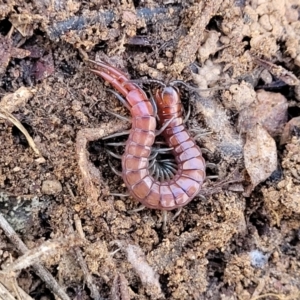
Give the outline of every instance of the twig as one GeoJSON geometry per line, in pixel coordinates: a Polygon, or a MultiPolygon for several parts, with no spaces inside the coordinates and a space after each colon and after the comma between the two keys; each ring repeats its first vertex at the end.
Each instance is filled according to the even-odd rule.
{"type": "Polygon", "coordinates": [[[99,185],[102,182],[100,173],[98,169],[89,161],[87,148],[88,142],[94,141],[102,138],[110,134],[123,130],[129,126],[121,122],[113,124],[101,124],[99,128],[88,128],[80,130],[77,135],[76,140],[76,150],[79,168],[81,172],[85,191],[89,198],[88,200],[91,204],[96,203],[98,198],[100,195],[100,190],[93,185],[95,180],[99,185]]]}
{"type": "Polygon", "coordinates": [[[19,271],[28,267],[36,263],[41,260],[46,258],[53,253],[62,248],[71,247],[79,243],[83,242],[74,236],[70,236],[66,238],[59,240],[53,240],[44,242],[43,244],[33,249],[29,250],[23,255],[13,262],[3,268],[3,271],[12,272],[19,271]]]}
{"type": "Polygon", "coordinates": [[[94,283],[93,277],[91,275],[88,269],[85,261],[82,255],[81,251],[77,246],[75,249],[76,256],[78,263],[80,266],[82,271],[83,271],[87,285],[91,292],[92,299],[97,300],[102,300],[105,299],[101,297],[99,292],[95,284],[94,283]]]}
{"type": "MultiPolygon", "coordinates": [[[[55,40],[61,37],[62,35],[71,30],[82,30],[87,27],[93,25],[98,24],[102,27],[106,27],[112,23],[116,18],[116,14],[112,11],[102,11],[92,14],[72,17],[69,19],[59,22],[58,22],[47,28],[48,34],[51,40],[55,40]]],[[[142,18],[147,24],[156,22],[158,18],[164,20],[173,18],[172,17],[169,12],[170,10],[166,8],[156,7],[158,8],[141,8],[136,10],[136,14],[138,18],[142,18]]],[[[180,7],[172,7],[173,14],[179,13],[180,7]]]]}
{"type": "MultiPolygon", "coordinates": [[[[76,259],[78,262],[79,266],[80,266],[85,278],[87,285],[91,292],[91,295],[94,300],[103,300],[103,298],[101,297],[96,285],[95,286],[93,278],[89,271],[86,263],[83,257],[81,249],[79,247],[75,247],[74,252],[75,250],[76,259]]],[[[81,223],[79,217],[78,219],[78,215],[76,219],[77,224],[76,228],[77,227],[81,228],[79,231],[79,235],[82,230],[82,229],[81,223]],[[80,225],[78,225],[79,221],[80,223],[80,225]]],[[[70,225],[70,230],[73,234],[74,232],[74,231],[72,227],[70,225]]]]}
{"type": "Polygon", "coordinates": [[[111,299],[114,300],[130,300],[130,295],[128,286],[128,282],[123,274],[117,274],[114,279],[113,284],[111,290],[111,299]]]}
{"type": "MultiPolygon", "coordinates": [[[[55,279],[51,274],[45,267],[40,264],[37,263],[32,265],[33,268],[37,274],[48,286],[52,291],[55,294],[63,300],[70,300],[69,296],[65,293],[65,292],[59,285],[55,279]]],[[[23,242],[18,236],[14,230],[9,224],[0,212],[0,226],[3,230],[12,243],[17,249],[20,253],[24,254],[29,250],[25,244],[23,242]]]]}
{"type": "Polygon", "coordinates": [[[9,274],[6,272],[0,271],[0,299],[7,300],[5,299],[9,299],[6,297],[2,298],[2,292],[3,294],[6,288],[7,289],[11,294],[13,290],[14,292],[14,296],[21,300],[33,300],[23,289],[18,286],[16,278],[16,273],[9,273],[9,274]],[[3,285],[5,288],[5,289],[3,289],[3,285]]]}
{"type": "Polygon", "coordinates": [[[15,300],[15,298],[10,292],[4,285],[0,283],[0,299],[5,300],[15,300]]]}
{"type": "Polygon", "coordinates": [[[76,213],[74,216],[75,227],[77,231],[77,232],[82,239],[85,239],[85,234],[84,234],[81,221],[78,215],[76,213]]]}

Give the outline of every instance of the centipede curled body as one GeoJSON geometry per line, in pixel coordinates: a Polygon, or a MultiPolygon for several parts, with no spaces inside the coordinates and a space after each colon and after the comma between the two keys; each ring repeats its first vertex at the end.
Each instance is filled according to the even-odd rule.
{"type": "Polygon", "coordinates": [[[169,86],[155,90],[155,99],[158,110],[159,122],[161,126],[168,121],[169,123],[162,134],[168,145],[174,149],[172,151],[177,164],[177,171],[174,177],[168,180],[162,182],[154,179],[149,172],[149,157],[151,153],[151,148],[155,140],[156,122],[155,112],[153,106],[142,89],[132,83],[128,82],[128,77],[117,69],[103,62],[97,62],[91,61],[95,66],[91,71],[110,83],[114,88],[124,96],[130,107],[130,111],[132,116],[132,125],[128,139],[126,143],[125,151],[122,157],[122,178],[132,197],[148,208],[163,210],[171,210],[185,206],[188,203],[199,193],[205,178],[205,163],[200,149],[183,124],[182,111],[182,106],[178,91],[175,87],[169,86]]]}

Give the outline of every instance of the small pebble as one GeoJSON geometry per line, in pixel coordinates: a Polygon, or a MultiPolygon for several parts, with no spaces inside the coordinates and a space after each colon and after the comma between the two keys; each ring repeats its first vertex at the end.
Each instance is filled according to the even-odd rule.
{"type": "Polygon", "coordinates": [[[35,161],[37,164],[41,164],[46,162],[45,158],[44,157],[40,157],[35,160],[35,161]]]}
{"type": "Polygon", "coordinates": [[[164,69],[164,64],[161,62],[156,65],[158,66],[156,66],[158,70],[160,70],[164,69]]]}
{"type": "Polygon", "coordinates": [[[48,195],[53,195],[61,192],[62,190],[62,186],[60,182],[56,180],[44,180],[42,184],[42,193],[48,195]]]}
{"type": "Polygon", "coordinates": [[[254,250],[249,253],[251,264],[253,267],[257,268],[261,268],[266,264],[268,260],[268,256],[262,253],[262,252],[258,250],[254,250]]]}

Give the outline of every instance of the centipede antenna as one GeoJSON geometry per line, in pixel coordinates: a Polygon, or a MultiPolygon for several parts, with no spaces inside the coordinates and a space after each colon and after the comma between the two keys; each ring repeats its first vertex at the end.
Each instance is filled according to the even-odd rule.
{"type": "Polygon", "coordinates": [[[174,80],[170,82],[169,85],[171,86],[175,86],[179,84],[183,85],[189,89],[197,91],[199,91],[201,90],[197,87],[192,86],[188,84],[181,80],[174,80]]]}
{"type": "Polygon", "coordinates": [[[106,91],[108,91],[112,93],[114,95],[115,95],[118,100],[130,111],[131,109],[131,107],[125,99],[120,95],[118,93],[111,89],[106,89],[106,91]]]}
{"type": "Polygon", "coordinates": [[[172,221],[174,221],[181,213],[183,209],[183,207],[180,207],[177,211],[172,218],[172,221]]]}
{"type": "Polygon", "coordinates": [[[130,132],[130,130],[126,130],[124,131],[115,133],[102,138],[104,140],[112,138],[121,136],[126,135],[128,135],[130,132]]]}
{"type": "Polygon", "coordinates": [[[154,112],[154,116],[159,120],[158,111],[157,105],[151,92],[152,91],[149,91],[150,95],[149,100],[153,108],[154,112]]]}
{"type": "Polygon", "coordinates": [[[121,120],[128,122],[131,122],[131,118],[126,117],[116,113],[109,110],[107,110],[108,113],[120,119],[121,120]]]}
{"type": "Polygon", "coordinates": [[[119,176],[122,177],[122,172],[121,172],[114,167],[110,161],[109,159],[108,162],[109,166],[114,173],[119,176]]]}
{"type": "Polygon", "coordinates": [[[166,87],[166,86],[162,81],[154,79],[130,79],[132,80],[128,80],[124,82],[124,84],[128,83],[143,84],[152,83],[156,83],[164,87],[166,87]]]}
{"type": "Polygon", "coordinates": [[[158,130],[156,130],[155,135],[157,136],[161,134],[169,125],[175,118],[175,116],[173,116],[173,117],[164,123],[162,127],[158,130]]]}
{"type": "Polygon", "coordinates": [[[118,193],[110,193],[111,196],[120,197],[129,197],[130,196],[129,192],[128,194],[118,193]]]}
{"type": "Polygon", "coordinates": [[[126,144],[126,142],[111,142],[109,143],[105,143],[105,146],[116,146],[114,147],[121,146],[125,146],[126,144]]]}
{"type": "Polygon", "coordinates": [[[188,106],[188,111],[183,121],[183,123],[186,123],[189,119],[191,112],[191,107],[190,102],[188,106]]]}
{"type": "Polygon", "coordinates": [[[179,80],[174,80],[169,83],[170,86],[175,86],[179,84],[183,85],[187,88],[191,90],[199,92],[202,91],[206,91],[221,90],[228,89],[225,87],[216,87],[203,89],[196,87],[192,86],[188,84],[183,81],[179,80]]]}
{"type": "Polygon", "coordinates": [[[121,160],[122,159],[122,155],[117,154],[107,149],[106,148],[106,152],[113,157],[121,160]]]}
{"type": "Polygon", "coordinates": [[[138,208],[131,210],[130,210],[126,212],[130,214],[135,213],[141,211],[145,209],[145,206],[143,205],[139,206],[138,208]]]}

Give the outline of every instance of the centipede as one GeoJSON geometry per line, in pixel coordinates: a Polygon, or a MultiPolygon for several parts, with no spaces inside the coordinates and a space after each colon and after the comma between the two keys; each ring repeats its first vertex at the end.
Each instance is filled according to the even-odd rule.
{"type": "Polygon", "coordinates": [[[145,207],[166,211],[181,208],[186,205],[198,195],[206,177],[206,165],[201,150],[185,126],[183,120],[182,110],[182,105],[178,88],[170,85],[168,85],[155,89],[154,98],[157,108],[157,112],[145,92],[136,84],[131,82],[126,74],[105,62],[89,60],[94,66],[89,70],[111,84],[124,98],[132,116],[131,120],[132,124],[122,157],[122,178],[131,196],[145,207]],[[161,134],[171,149],[177,165],[177,169],[174,175],[171,179],[160,181],[153,177],[149,170],[149,158],[151,154],[151,148],[155,142],[157,122],[159,126],[165,127],[161,134]]]}

